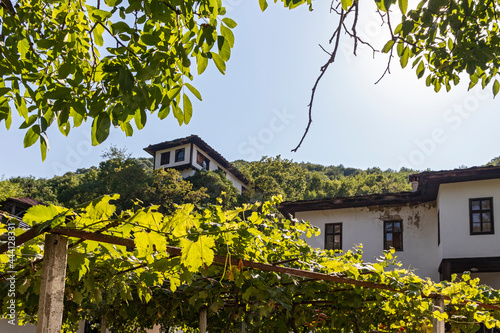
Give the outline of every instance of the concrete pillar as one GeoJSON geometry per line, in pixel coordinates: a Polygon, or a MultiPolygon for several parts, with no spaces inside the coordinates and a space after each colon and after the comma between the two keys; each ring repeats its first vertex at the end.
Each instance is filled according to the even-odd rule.
{"type": "MultiPolygon", "coordinates": [[[[433,318],[433,333],[445,333],[445,321],[443,320],[438,320],[435,318],[433,318]]],[[[434,307],[436,308],[437,307],[441,313],[444,312],[444,300],[442,297],[438,297],[433,300],[434,307]]]]}
{"type": "Polygon", "coordinates": [[[200,313],[200,333],[206,333],[207,331],[207,308],[201,308],[200,313]]]}
{"type": "Polygon", "coordinates": [[[45,239],[44,255],[40,291],[38,318],[36,333],[61,333],[64,303],[63,305],[64,297],[67,257],[67,249],[68,243],[66,237],[54,234],[46,234],[45,239]]]}
{"type": "Polygon", "coordinates": [[[241,326],[241,333],[246,333],[246,326],[247,326],[245,321],[242,321],[241,326]]]}
{"type": "Polygon", "coordinates": [[[101,318],[101,333],[107,333],[107,328],[106,330],[107,322],[106,317],[103,315],[101,318]]]}
{"type": "Polygon", "coordinates": [[[146,333],[159,333],[163,332],[161,331],[161,327],[160,325],[156,325],[151,329],[146,329],[146,333]]]}

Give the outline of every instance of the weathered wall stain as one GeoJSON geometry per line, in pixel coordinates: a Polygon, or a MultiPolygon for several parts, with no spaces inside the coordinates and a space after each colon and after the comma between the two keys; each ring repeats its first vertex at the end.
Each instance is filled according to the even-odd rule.
{"type": "Polygon", "coordinates": [[[409,226],[413,226],[419,229],[421,225],[421,214],[425,211],[431,210],[436,207],[436,201],[432,201],[424,203],[418,204],[414,204],[391,206],[375,206],[367,207],[368,211],[374,213],[378,213],[378,217],[380,221],[401,220],[407,222],[409,226]],[[402,212],[403,208],[408,208],[409,210],[407,214],[406,209],[402,212]]]}

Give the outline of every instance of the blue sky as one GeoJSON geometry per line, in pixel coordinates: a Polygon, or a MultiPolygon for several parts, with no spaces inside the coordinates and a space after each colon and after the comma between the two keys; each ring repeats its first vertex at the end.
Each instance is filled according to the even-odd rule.
{"type": "MultiPolygon", "coordinates": [[[[260,12],[257,0],[227,0],[228,15],[239,24],[234,30],[236,41],[225,75],[221,75],[213,64],[192,83],[203,95],[203,102],[194,102],[194,115],[189,125],[180,127],[173,116],[161,121],[154,115],[149,117],[146,127],[128,138],[119,130],[113,130],[105,143],[96,147],[90,145],[90,123],[71,130],[68,139],[54,129],[49,132],[50,148],[46,161],[42,163],[38,146],[23,149],[24,130],[17,130],[21,122],[17,117],[9,131],[0,123],[1,148],[0,174],[6,177],[21,176],[50,177],[98,164],[103,151],[111,145],[126,149],[135,157],[148,156],[142,149],[148,145],[196,134],[229,160],[257,160],[266,155],[329,165],[342,165],[361,168],[374,167],[398,169],[403,166],[421,170],[429,168],[434,170],[451,169],[462,165],[471,166],[484,164],[500,154],[495,148],[500,136],[498,100],[492,98],[491,89],[467,91],[467,78],[450,92],[436,93],[419,80],[411,68],[400,69],[397,59],[393,61],[391,73],[378,84],[374,85],[386,67],[387,57],[379,54],[374,61],[370,49],[360,48],[357,57],[352,56],[352,45],[348,36],[344,36],[337,61],[324,77],[317,91],[311,129],[298,153],[290,152],[300,140],[307,123],[307,107],[311,90],[320,68],[329,57],[318,47],[318,43],[328,48],[327,42],[336,24],[335,15],[329,15],[328,1],[316,2],[314,12],[309,12],[306,7],[290,11],[272,3],[266,12],[260,12]]],[[[367,10],[358,27],[360,34],[381,48],[387,38],[376,15],[367,10]]]]}

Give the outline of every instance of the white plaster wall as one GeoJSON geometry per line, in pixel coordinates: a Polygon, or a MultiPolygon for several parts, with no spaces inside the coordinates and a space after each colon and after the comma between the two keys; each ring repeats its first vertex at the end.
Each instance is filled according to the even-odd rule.
{"type": "Polygon", "coordinates": [[[18,326],[9,324],[7,319],[1,319],[0,322],[0,332],[3,333],[35,333],[36,331],[36,326],[32,325],[18,326]]]}
{"type": "Polygon", "coordinates": [[[437,222],[437,209],[434,202],[417,205],[413,205],[385,207],[370,207],[352,208],[318,211],[300,212],[296,213],[296,218],[310,221],[314,225],[320,227],[322,235],[308,239],[308,243],[315,247],[324,248],[324,237],[325,223],[343,222],[343,251],[351,249],[357,244],[363,244],[364,260],[370,262],[383,253],[383,221],[401,219],[403,223],[403,251],[397,251],[396,255],[405,268],[415,268],[418,275],[424,277],[429,277],[436,281],[439,281],[438,267],[441,259],[438,255],[437,222]]]}
{"type": "Polygon", "coordinates": [[[181,177],[184,178],[190,177],[194,175],[195,174],[195,170],[194,170],[190,168],[190,169],[181,170],[180,173],[181,177]]]}
{"type": "Polygon", "coordinates": [[[487,257],[500,256],[500,179],[475,181],[445,184],[440,185],[438,198],[440,215],[442,256],[444,258],[483,257],[487,257]],[[475,235],[470,235],[469,208],[469,198],[493,197],[493,212],[495,228],[495,234],[475,235]]]}
{"type": "Polygon", "coordinates": [[[191,145],[190,144],[186,144],[184,145],[178,146],[167,149],[157,151],[155,157],[155,163],[154,170],[158,169],[162,167],[172,167],[182,165],[189,163],[190,159],[190,149],[191,145]],[[176,162],[175,161],[175,151],[178,149],[182,149],[180,148],[185,148],[185,156],[184,161],[176,162]],[[169,164],[161,165],[161,154],[165,152],[169,152],[170,150],[170,162],[169,164]]]}

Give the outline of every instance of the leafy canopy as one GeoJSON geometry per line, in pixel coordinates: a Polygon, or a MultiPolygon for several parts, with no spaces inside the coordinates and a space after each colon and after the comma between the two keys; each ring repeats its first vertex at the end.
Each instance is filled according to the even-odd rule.
{"type": "Polygon", "coordinates": [[[145,126],[148,115],[155,113],[161,120],[172,112],[180,125],[189,123],[193,110],[189,95],[201,99],[201,95],[188,81],[193,79],[192,71],[202,74],[210,61],[224,74],[234,42],[234,36],[231,30],[237,23],[224,16],[225,10],[220,0],[123,1],[119,0],[90,1],[80,0],[61,1],[35,0],[19,0],[14,7],[7,5],[0,7],[2,33],[0,63],[0,119],[8,129],[12,121],[12,111],[16,110],[24,120],[20,128],[26,130],[23,146],[28,147],[39,141],[43,160],[49,144],[46,132],[49,126],[54,125],[67,137],[72,127],[78,127],[85,121],[92,121],[92,144],[101,144],[108,137],[111,126],[118,127],[128,136],[133,134],[132,120],[138,130],[145,126]]]}
{"type": "MultiPolygon", "coordinates": [[[[102,143],[108,136],[111,126],[118,127],[129,137],[133,132],[132,122],[139,131],[146,125],[148,116],[154,114],[164,120],[171,112],[181,125],[189,123],[193,113],[192,95],[201,100],[201,95],[188,81],[193,79],[193,71],[201,75],[211,61],[224,75],[234,42],[233,30],[237,23],[226,16],[223,0],[156,0],[146,1],[100,0],[89,2],[82,0],[19,0],[13,8],[9,0],[4,0],[0,9],[0,18],[2,27],[0,65],[0,121],[10,128],[14,109],[24,121],[20,128],[26,131],[23,145],[27,147],[39,142],[44,160],[48,145],[47,129],[52,125],[57,126],[63,135],[68,135],[72,127],[78,127],[85,121],[92,121],[91,138],[94,145],[102,143]]],[[[392,37],[380,51],[390,54],[387,72],[393,55],[398,55],[402,68],[411,63],[419,79],[429,72],[424,82],[438,91],[444,86],[448,91],[468,73],[469,89],[480,82],[483,88],[491,84],[495,96],[500,89],[498,76],[500,41],[497,19],[500,9],[497,1],[422,0],[416,8],[408,8],[408,0],[376,0],[375,3],[392,37]],[[391,25],[391,12],[401,12],[401,19],[391,25]]],[[[359,1],[353,0],[332,1],[332,12],[339,14],[339,24],[330,41],[335,45],[328,61],[322,68],[317,84],[330,64],[334,62],[341,35],[349,35],[354,41],[354,54],[359,43],[370,45],[370,41],[361,40],[356,31],[359,13],[359,1]]],[[[281,0],[285,7],[292,8],[307,4],[312,10],[312,0],[281,0]]],[[[258,0],[262,11],[268,7],[267,0],[258,0]]],[[[314,98],[315,84],[311,98],[310,109],[314,98]]]]}
{"type": "MultiPolygon", "coordinates": [[[[364,262],[361,247],[344,253],[312,248],[303,239],[320,232],[307,222],[277,219],[273,207],[279,200],[228,210],[213,205],[197,212],[191,204],[181,206],[171,215],[159,214],[157,206],[118,212],[112,202],[118,198],[106,196],[73,210],[50,205],[31,208],[24,219],[30,224],[90,231],[132,240],[135,248],[75,238],[69,240],[68,265],[64,298],[64,329],[71,333],[80,319],[96,322],[105,317],[109,329],[121,332],[131,332],[161,324],[166,331],[172,327],[182,328],[186,332],[197,332],[197,319],[202,308],[207,309],[209,330],[214,332],[239,331],[243,322],[251,332],[397,332],[432,332],[432,318],[446,320],[454,331],[475,332],[482,322],[489,328],[500,327],[500,310],[485,308],[484,304],[499,304],[500,293],[463,274],[461,280],[437,283],[421,278],[406,270],[400,269],[392,251],[386,252],[373,263],[364,262]],[[323,273],[338,280],[328,282],[326,278],[310,278],[280,271],[285,268],[294,268],[303,273],[323,273]],[[445,312],[441,313],[433,304],[433,298],[438,294],[445,296],[445,312]],[[252,269],[249,262],[269,264],[267,270],[252,269]],[[166,251],[168,245],[181,248],[181,255],[166,251]]],[[[16,310],[21,321],[36,322],[43,253],[43,234],[13,250],[16,278],[16,310]]],[[[3,315],[8,315],[10,275],[10,253],[0,255],[0,302],[3,315]]]]}

